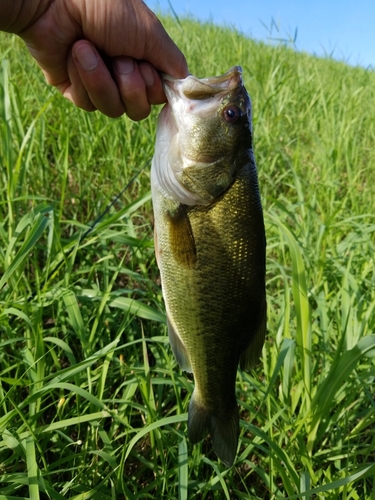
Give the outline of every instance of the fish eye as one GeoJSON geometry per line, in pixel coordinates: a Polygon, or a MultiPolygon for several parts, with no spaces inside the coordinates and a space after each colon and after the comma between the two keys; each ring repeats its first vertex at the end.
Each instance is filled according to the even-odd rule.
{"type": "Polygon", "coordinates": [[[225,120],[229,123],[234,123],[238,121],[238,119],[242,117],[243,115],[242,111],[238,106],[234,105],[229,105],[224,109],[223,114],[225,120]]]}

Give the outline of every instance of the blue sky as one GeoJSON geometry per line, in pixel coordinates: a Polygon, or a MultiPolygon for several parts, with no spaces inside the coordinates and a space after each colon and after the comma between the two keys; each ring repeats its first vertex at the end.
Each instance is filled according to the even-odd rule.
{"type": "MultiPolygon", "coordinates": [[[[198,19],[205,20],[211,20],[218,24],[225,24],[234,26],[248,36],[265,41],[270,38],[294,38],[297,29],[296,48],[320,56],[328,54],[339,60],[343,60],[353,65],[372,66],[375,70],[375,0],[278,0],[170,0],[174,10],[180,16],[189,14],[198,19]]],[[[145,0],[147,5],[154,11],[170,12],[169,0],[145,0]]]]}

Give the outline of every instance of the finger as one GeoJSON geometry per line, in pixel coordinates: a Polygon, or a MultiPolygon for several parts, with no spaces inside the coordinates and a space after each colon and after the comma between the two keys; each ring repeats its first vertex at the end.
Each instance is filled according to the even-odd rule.
{"type": "Polygon", "coordinates": [[[72,102],[77,106],[87,111],[93,111],[97,109],[92,102],[86,89],[83,84],[72,56],[71,52],[69,52],[67,60],[67,69],[69,77],[67,84],[60,84],[56,87],[60,90],[64,97],[68,99],[72,102]]]}
{"type": "Polygon", "coordinates": [[[122,56],[113,58],[114,76],[123,102],[125,106],[127,115],[133,120],[138,121],[144,119],[149,115],[151,108],[147,94],[145,81],[140,71],[137,61],[130,57],[122,56]]]}
{"type": "MultiPolygon", "coordinates": [[[[80,40],[73,45],[72,50],[73,59],[75,63],[77,74],[92,104],[100,111],[108,116],[115,118],[121,116],[125,111],[125,107],[118,88],[110,72],[94,46],[88,40],[80,40]]],[[[79,88],[79,83],[76,82],[78,87],[74,90],[75,95],[82,98],[83,94],[83,90],[79,88]]]]}
{"type": "Polygon", "coordinates": [[[152,65],[144,61],[138,62],[139,69],[145,83],[148,102],[151,104],[161,104],[167,101],[164,92],[160,75],[155,69],[152,65]]]}

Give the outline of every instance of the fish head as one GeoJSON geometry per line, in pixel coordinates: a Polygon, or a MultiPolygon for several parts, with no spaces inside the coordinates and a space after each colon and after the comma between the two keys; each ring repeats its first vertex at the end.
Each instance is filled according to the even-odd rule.
{"type": "Polygon", "coordinates": [[[191,75],[184,79],[174,79],[167,75],[163,76],[163,83],[168,102],[161,114],[158,128],[164,128],[164,144],[168,144],[167,161],[168,166],[164,166],[164,172],[160,172],[164,177],[164,186],[169,194],[182,203],[189,205],[201,204],[206,205],[211,203],[225,192],[233,182],[239,165],[243,165],[252,155],[251,101],[243,84],[241,67],[235,66],[223,75],[209,78],[199,79],[191,75]]]}

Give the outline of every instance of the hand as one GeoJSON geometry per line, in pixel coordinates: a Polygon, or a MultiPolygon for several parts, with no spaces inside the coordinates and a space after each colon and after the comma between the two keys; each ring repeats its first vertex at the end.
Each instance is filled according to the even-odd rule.
{"type": "MultiPolygon", "coordinates": [[[[167,34],[158,19],[141,0],[37,0],[38,8],[34,9],[31,20],[21,11],[8,30],[18,34],[25,42],[29,51],[41,67],[48,83],[56,87],[66,97],[79,107],[89,111],[97,109],[111,117],[117,117],[125,113],[134,120],[140,120],[148,116],[152,104],[159,104],[166,101],[159,72],[164,72],[176,78],[185,78],[188,73],[186,62],[183,55],[167,34]]],[[[32,4],[32,0],[23,0],[22,4],[32,4]]]]}

